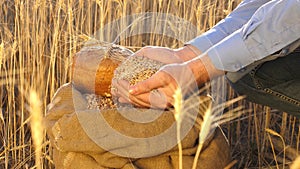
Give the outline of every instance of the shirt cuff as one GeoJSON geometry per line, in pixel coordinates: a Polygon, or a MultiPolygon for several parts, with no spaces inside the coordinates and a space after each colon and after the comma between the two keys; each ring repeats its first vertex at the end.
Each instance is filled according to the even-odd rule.
{"type": "Polygon", "coordinates": [[[240,30],[237,30],[232,34],[228,36],[218,43],[209,49],[208,48],[207,54],[210,59],[215,67],[220,70],[232,72],[237,72],[237,71],[254,62],[255,60],[245,44],[240,30]]]}
{"type": "Polygon", "coordinates": [[[187,45],[191,45],[197,48],[202,52],[204,52],[213,46],[220,41],[225,37],[228,36],[220,31],[218,31],[214,28],[213,28],[208,31],[204,33],[196,38],[193,39],[186,43],[184,44],[187,45]]]}

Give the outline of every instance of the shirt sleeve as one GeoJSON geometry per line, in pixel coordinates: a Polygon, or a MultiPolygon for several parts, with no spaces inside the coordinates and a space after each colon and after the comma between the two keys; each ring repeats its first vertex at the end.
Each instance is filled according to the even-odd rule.
{"type": "Polygon", "coordinates": [[[208,31],[202,34],[196,38],[186,43],[192,45],[196,47],[201,51],[204,52],[211,47],[235,31],[240,28],[249,20],[256,10],[264,4],[270,1],[271,0],[244,0],[224,19],[219,22],[212,28],[208,31]]]}
{"type": "Polygon", "coordinates": [[[215,67],[218,69],[226,71],[235,72],[246,66],[267,56],[285,47],[300,38],[300,0],[274,0],[265,4],[258,9],[247,23],[241,28],[237,30],[207,50],[207,53],[215,67]]]}

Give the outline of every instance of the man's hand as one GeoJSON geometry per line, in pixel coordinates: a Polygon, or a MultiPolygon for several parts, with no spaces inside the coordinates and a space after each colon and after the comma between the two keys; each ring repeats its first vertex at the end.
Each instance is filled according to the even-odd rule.
{"type": "Polygon", "coordinates": [[[172,49],[164,47],[150,46],[144,47],[138,51],[133,55],[130,57],[141,56],[147,57],[149,58],[166,64],[177,63],[182,63],[191,59],[194,58],[200,54],[201,54],[201,51],[200,51],[194,47],[190,46],[192,45],[188,45],[181,48],[176,49],[172,49]]]}
{"type": "MultiPolygon", "coordinates": [[[[118,92],[113,93],[114,96],[118,97],[121,103],[130,103],[138,107],[143,107],[166,108],[172,106],[174,102],[173,96],[175,91],[179,87],[184,92],[183,95],[189,93],[197,88],[197,84],[201,85],[208,81],[217,76],[223,75],[225,72],[215,69],[215,68],[206,54],[201,55],[203,56],[194,57],[194,59],[182,63],[180,62],[178,63],[168,64],[164,66],[156,73],[148,79],[137,84],[131,87],[127,81],[113,81],[113,86],[116,87],[118,92]]],[[[161,57],[155,57],[157,50],[161,51],[162,48],[154,48],[150,47],[146,49],[142,49],[141,51],[146,50],[143,56],[151,56],[151,58],[165,63],[169,60],[162,60],[166,56],[161,54],[161,57]],[[146,55],[146,53],[150,54],[152,55],[146,55]]],[[[163,50],[167,56],[167,57],[174,56],[174,52],[170,52],[173,54],[168,56],[169,49],[163,48],[163,50]]],[[[137,53],[139,56],[142,52],[137,53]]]]}
{"type": "Polygon", "coordinates": [[[148,79],[137,84],[133,86],[129,86],[128,82],[124,81],[113,81],[113,85],[118,88],[118,92],[117,96],[119,96],[119,101],[122,103],[131,103],[136,106],[141,107],[166,108],[172,106],[174,101],[173,97],[175,90],[179,87],[184,91],[189,92],[197,86],[191,70],[189,68],[185,63],[180,64],[171,64],[163,66],[160,70],[148,79]]]}

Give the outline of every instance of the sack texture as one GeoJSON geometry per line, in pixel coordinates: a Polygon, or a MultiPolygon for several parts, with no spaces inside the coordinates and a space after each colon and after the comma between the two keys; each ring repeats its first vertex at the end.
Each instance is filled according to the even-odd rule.
{"type": "MultiPolygon", "coordinates": [[[[46,117],[45,117],[47,132],[51,142],[54,162],[57,169],[106,169],[110,168],[125,169],[176,169],[179,165],[178,150],[177,146],[164,153],[145,158],[135,158],[137,159],[122,157],[114,154],[98,146],[85,131],[79,121],[77,111],[86,112],[90,115],[100,112],[96,110],[88,110],[86,101],[83,95],[73,87],[71,82],[62,86],[56,93],[49,107],[46,117]]],[[[141,124],[130,121],[125,118],[115,109],[105,111],[101,111],[103,116],[107,122],[113,129],[130,136],[144,138],[154,136],[160,133],[169,127],[174,122],[174,118],[172,112],[166,111],[156,120],[150,123],[141,124]]],[[[207,141],[200,155],[197,168],[202,169],[223,169],[230,161],[230,152],[228,143],[218,127],[214,134],[207,141]]],[[[182,141],[183,153],[183,168],[191,168],[193,163],[194,157],[198,144],[198,136],[199,130],[194,126],[182,141]]],[[[125,110],[129,112],[133,109],[129,108],[125,110]]],[[[95,136],[98,131],[94,131],[95,136]]],[[[152,152],[156,151],[154,147],[152,152]]],[[[121,145],[125,147],[126,145],[121,145]]]]}

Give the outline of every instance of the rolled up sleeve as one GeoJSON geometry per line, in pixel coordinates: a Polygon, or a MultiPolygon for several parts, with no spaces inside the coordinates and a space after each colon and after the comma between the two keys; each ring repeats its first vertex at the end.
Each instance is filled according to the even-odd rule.
{"type": "Polygon", "coordinates": [[[248,22],[241,28],[237,30],[208,49],[207,53],[215,67],[218,69],[226,71],[235,72],[246,66],[267,56],[285,47],[300,38],[300,0],[275,0],[267,3],[262,6],[256,11],[248,22]]]}

